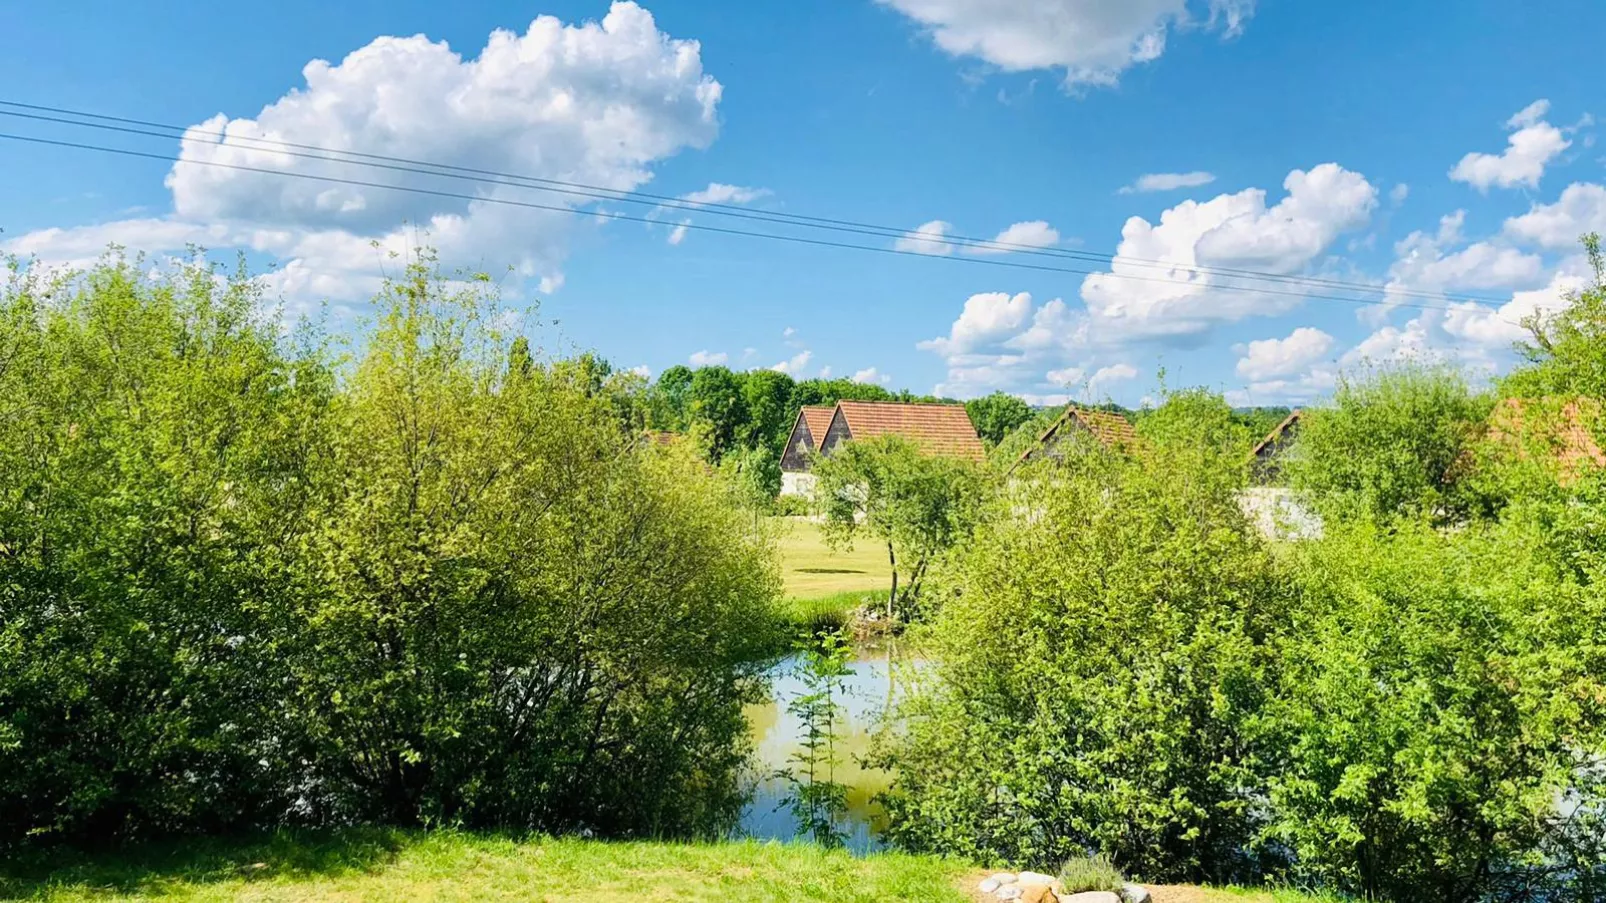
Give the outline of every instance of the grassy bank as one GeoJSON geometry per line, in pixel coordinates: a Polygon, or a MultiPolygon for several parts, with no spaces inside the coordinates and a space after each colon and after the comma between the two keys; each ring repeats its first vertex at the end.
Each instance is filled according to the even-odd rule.
{"type": "Polygon", "coordinates": [[[894,854],[858,858],[809,846],[742,842],[718,844],[618,843],[565,839],[522,839],[461,834],[363,831],[331,835],[280,835],[254,842],[195,842],[112,856],[76,856],[0,864],[0,899],[66,901],[164,900],[181,901],[326,901],[505,900],[581,903],[648,900],[697,902],[723,900],[858,903],[912,900],[958,903],[967,899],[960,882],[973,870],[940,859],[894,854]]]}
{"type": "Polygon", "coordinates": [[[851,550],[834,551],[823,542],[818,525],[803,518],[778,516],[770,521],[778,532],[786,601],[785,606],[786,620],[796,629],[815,630],[840,626],[849,612],[861,605],[866,596],[884,595],[890,585],[890,569],[884,548],[862,542],[851,550]]]}

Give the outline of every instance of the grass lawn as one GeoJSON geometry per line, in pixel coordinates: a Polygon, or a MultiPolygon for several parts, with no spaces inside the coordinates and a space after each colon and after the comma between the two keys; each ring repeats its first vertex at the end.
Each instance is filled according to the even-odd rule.
{"type": "Polygon", "coordinates": [[[629,901],[819,901],[823,903],[886,903],[890,901],[964,902],[960,879],[974,870],[939,859],[895,854],[859,858],[810,846],[743,842],[718,844],[618,843],[564,839],[519,840],[467,834],[361,831],[335,835],[278,835],[254,843],[199,842],[120,855],[30,863],[0,862],[0,899],[67,901],[163,900],[176,901],[429,901],[506,900],[578,903],[629,901]]]}
{"type": "Polygon", "coordinates": [[[770,521],[778,529],[786,595],[796,599],[812,599],[869,591],[885,591],[890,585],[891,573],[884,546],[860,540],[851,551],[834,552],[824,544],[818,525],[802,518],[778,517],[770,521]]]}

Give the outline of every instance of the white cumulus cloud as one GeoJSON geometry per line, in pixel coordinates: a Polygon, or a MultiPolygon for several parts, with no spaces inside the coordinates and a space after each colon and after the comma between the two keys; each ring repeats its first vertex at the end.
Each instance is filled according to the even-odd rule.
{"type": "Polygon", "coordinates": [[[701,350],[691,354],[688,359],[690,365],[694,367],[701,367],[721,365],[725,364],[729,358],[728,354],[724,352],[711,352],[707,350],[701,350]]]}
{"type": "Polygon", "coordinates": [[[1282,339],[1273,338],[1252,341],[1240,347],[1240,357],[1236,365],[1236,374],[1253,382],[1261,382],[1298,373],[1326,356],[1333,347],[1334,338],[1322,330],[1311,327],[1299,327],[1282,339]]]}
{"type": "Polygon", "coordinates": [[[711,182],[707,188],[681,195],[681,200],[694,204],[746,204],[765,197],[771,193],[768,189],[739,186],[715,182],[711,182]]]}
{"type": "Polygon", "coordinates": [[[1169,33],[1196,28],[1217,30],[1235,35],[1253,11],[1253,0],[1210,0],[1191,3],[1187,0],[879,0],[922,25],[939,48],[952,55],[977,58],[1006,71],[1061,70],[1066,88],[1115,84],[1126,69],[1162,56],[1169,33]]]}
{"type": "Polygon", "coordinates": [[[1031,294],[1022,292],[1012,295],[1002,292],[974,294],[966,300],[960,315],[951,326],[949,335],[920,342],[917,347],[923,350],[931,350],[948,357],[970,353],[1014,334],[1025,324],[1032,308],[1031,294]]]}
{"type": "MultiPolygon", "coordinates": [[[[472,58],[426,36],[379,37],[335,62],[314,59],[303,68],[304,81],[250,117],[233,118],[220,114],[193,126],[165,183],[172,192],[174,228],[144,228],[138,250],[164,251],[196,223],[230,223],[230,245],[272,255],[279,262],[268,289],[348,298],[370,292],[387,257],[426,242],[438,250],[444,265],[496,270],[508,265],[549,292],[559,286],[575,217],[494,203],[530,197],[522,188],[363,168],[301,157],[252,141],[262,139],[580,182],[615,190],[636,189],[652,177],[652,165],[684,149],[705,147],[716,137],[722,85],[703,71],[699,44],[662,33],[647,9],[621,0],[601,20],[569,25],[552,16],[537,17],[522,34],[497,29],[472,58]],[[473,199],[450,198],[311,180],[293,175],[330,176],[447,191],[473,199]],[[250,172],[207,166],[206,161],[246,166],[269,172],[250,172]]],[[[30,241],[45,256],[60,250],[40,235],[30,241]]],[[[543,197],[543,204],[579,204],[556,197],[543,197]]]]}
{"type": "Polygon", "coordinates": [[[1574,183],[1565,188],[1557,201],[1547,205],[1534,204],[1528,213],[1508,219],[1504,226],[1504,233],[1515,240],[1527,242],[1552,250],[1577,250],[1581,236],[1591,232],[1606,233],[1606,187],[1596,183],[1574,183]]]}
{"type": "Polygon", "coordinates": [[[788,359],[774,365],[769,369],[796,377],[800,375],[808,365],[812,358],[812,352],[805,349],[788,359]]]}
{"type": "Polygon", "coordinates": [[[979,255],[1012,253],[1019,250],[1055,247],[1060,243],[1061,237],[1058,231],[1045,221],[1037,220],[1016,223],[1001,231],[989,244],[975,245],[966,248],[966,253],[979,255]]]}
{"type": "Polygon", "coordinates": [[[880,385],[887,385],[891,383],[891,376],[880,372],[877,367],[872,366],[855,372],[851,378],[854,383],[880,385]]]}
{"type": "Polygon", "coordinates": [[[1185,188],[1198,187],[1212,183],[1217,178],[1212,173],[1201,171],[1182,173],[1158,173],[1141,175],[1133,184],[1120,189],[1118,193],[1123,194],[1161,192],[1185,188]]]}
{"type": "Polygon", "coordinates": [[[934,220],[923,224],[912,231],[896,239],[894,246],[897,250],[939,256],[951,255],[955,246],[946,242],[952,230],[952,224],[941,220],[934,220]]]}
{"type": "Polygon", "coordinates": [[[1464,182],[1484,192],[1493,187],[1509,188],[1519,186],[1537,188],[1546,165],[1571,145],[1561,129],[1543,120],[1549,109],[1549,101],[1540,99],[1515,115],[1505,124],[1507,129],[1514,130],[1508,138],[1508,147],[1500,154],[1473,152],[1466,154],[1449,172],[1451,179],[1464,182]]]}

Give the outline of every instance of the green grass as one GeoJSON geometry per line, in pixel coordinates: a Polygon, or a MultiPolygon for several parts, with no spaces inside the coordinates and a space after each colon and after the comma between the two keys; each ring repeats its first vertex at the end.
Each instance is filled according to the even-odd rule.
{"type": "Polygon", "coordinates": [[[885,548],[874,543],[860,541],[852,550],[834,551],[823,542],[818,525],[802,518],[780,517],[769,519],[778,532],[786,596],[795,599],[819,599],[853,592],[884,591],[890,586],[891,574],[885,548]]]}
{"type": "Polygon", "coordinates": [[[253,842],[201,841],[96,857],[61,856],[24,862],[0,860],[0,899],[64,901],[225,901],[431,901],[502,900],[596,903],[619,901],[817,901],[821,903],[879,903],[915,900],[954,903],[966,900],[956,883],[974,870],[938,858],[883,854],[860,858],[811,846],[739,842],[718,844],[616,843],[570,839],[515,839],[495,836],[367,830],[333,834],[281,834],[253,842]]]}

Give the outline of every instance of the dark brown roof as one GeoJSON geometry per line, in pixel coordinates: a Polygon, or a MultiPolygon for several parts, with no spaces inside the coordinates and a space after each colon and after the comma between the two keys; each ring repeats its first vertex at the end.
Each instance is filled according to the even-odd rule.
{"type": "Polygon", "coordinates": [[[1070,404],[1036,442],[1024,452],[1016,462],[1017,466],[1048,445],[1066,428],[1085,430],[1108,449],[1129,450],[1136,448],[1140,441],[1131,423],[1120,414],[1070,404]]]}
{"type": "Polygon", "coordinates": [[[828,429],[835,410],[835,406],[803,406],[800,411],[800,415],[806,424],[816,449],[823,440],[828,429]]]}
{"type": "Polygon", "coordinates": [[[985,450],[963,405],[943,404],[851,401],[844,400],[838,403],[836,416],[843,417],[852,439],[867,439],[885,435],[896,435],[908,439],[928,453],[980,461],[985,455],[985,450]]]}
{"type": "Polygon", "coordinates": [[[1297,424],[1302,416],[1302,410],[1297,409],[1292,412],[1262,439],[1252,450],[1250,454],[1251,458],[1258,456],[1265,449],[1281,439],[1290,428],[1297,424]]]}

